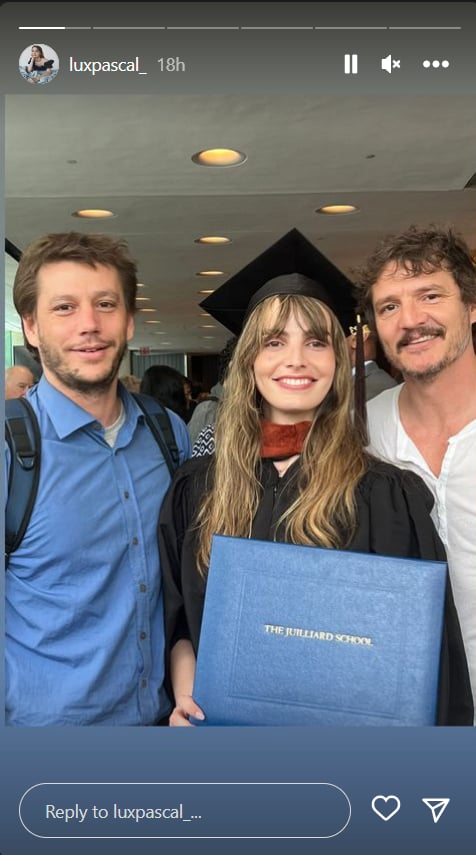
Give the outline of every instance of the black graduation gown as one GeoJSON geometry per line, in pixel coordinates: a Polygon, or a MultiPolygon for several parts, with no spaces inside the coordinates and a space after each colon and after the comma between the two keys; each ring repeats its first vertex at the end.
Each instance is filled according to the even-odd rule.
{"type": "MultiPolygon", "coordinates": [[[[370,468],[359,484],[356,493],[358,526],[348,550],[407,558],[446,561],[445,550],[429,515],[433,504],[433,497],[423,481],[414,473],[371,459],[370,468]]],[[[179,638],[188,638],[197,654],[206,583],[195,568],[196,534],[193,528],[194,519],[210,478],[211,457],[191,458],[178,471],[163,505],[159,522],[159,539],[164,588],[166,639],[168,653],[179,638]]],[[[441,725],[473,725],[473,705],[469,676],[460,628],[449,581],[447,587],[440,673],[437,723],[441,725]]],[[[299,460],[280,478],[271,460],[263,460],[261,474],[262,496],[252,529],[252,537],[262,540],[284,540],[282,531],[276,529],[277,521],[295,497],[299,460]]]]}

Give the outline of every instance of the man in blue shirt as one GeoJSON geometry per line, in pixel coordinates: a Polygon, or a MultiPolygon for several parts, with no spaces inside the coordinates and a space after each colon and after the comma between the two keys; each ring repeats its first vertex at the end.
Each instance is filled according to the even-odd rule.
{"type": "MultiPolygon", "coordinates": [[[[86,725],[153,725],[163,718],[171,707],[163,689],[164,651],[162,590],[156,532],[159,509],[170,482],[168,468],[136,402],[117,381],[118,370],[133,332],[137,281],[136,268],[124,243],[106,236],[71,233],[44,236],[30,245],[22,256],[14,284],[14,299],[30,349],[37,349],[44,373],[39,383],[27,396],[38,418],[41,435],[41,464],[39,490],[28,529],[19,548],[12,554],[6,576],[6,724],[21,726],[86,725]]],[[[182,462],[190,455],[190,444],[184,423],[169,412],[182,462]]]]}

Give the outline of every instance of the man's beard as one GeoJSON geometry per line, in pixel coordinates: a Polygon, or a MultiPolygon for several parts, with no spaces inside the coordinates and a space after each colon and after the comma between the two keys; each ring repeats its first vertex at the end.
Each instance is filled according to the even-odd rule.
{"type": "Polygon", "coordinates": [[[64,367],[61,356],[58,351],[51,349],[44,343],[40,341],[39,350],[42,366],[46,368],[59,379],[64,386],[81,394],[94,396],[109,389],[116,379],[118,374],[120,365],[127,349],[127,342],[125,341],[120,345],[111,365],[105,372],[103,376],[93,379],[82,378],[79,374],[80,368],[73,371],[64,367]]]}
{"type": "MultiPolygon", "coordinates": [[[[468,330],[463,332],[459,338],[452,342],[449,350],[445,356],[438,362],[423,369],[411,369],[404,365],[403,362],[386,348],[384,350],[388,359],[396,368],[402,372],[404,378],[410,378],[422,383],[430,383],[444,370],[460,358],[472,341],[471,327],[468,330]]],[[[444,328],[439,328],[435,329],[419,328],[419,334],[424,335],[432,332],[445,339],[444,328]]],[[[404,342],[408,342],[412,339],[408,336],[401,339],[397,345],[397,353],[401,351],[405,345],[404,342]]]]}

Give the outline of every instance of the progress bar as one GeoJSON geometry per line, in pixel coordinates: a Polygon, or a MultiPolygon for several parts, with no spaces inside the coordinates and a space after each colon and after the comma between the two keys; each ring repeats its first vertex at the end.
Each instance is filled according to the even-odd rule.
{"type": "Polygon", "coordinates": [[[229,30],[256,31],[380,31],[402,30],[407,31],[411,30],[420,31],[455,31],[462,30],[462,26],[290,26],[196,26],[192,25],[170,26],[51,26],[36,26],[24,25],[18,27],[19,30],[48,31],[87,30],[137,31],[144,30],[163,30],[178,31],[183,30],[206,31],[225,31],[229,30]]]}

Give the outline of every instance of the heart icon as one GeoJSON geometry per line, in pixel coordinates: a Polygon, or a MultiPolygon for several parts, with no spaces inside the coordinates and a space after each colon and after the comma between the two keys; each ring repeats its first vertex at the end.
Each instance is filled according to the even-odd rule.
{"type": "Polygon", "coordinates": [[[387,821],[391,819],[400,809],[401,804],[399,798],[394,795],[385,796],[379,795],[373,798],[371,805],[372,809],[382,820],[387,821]],[[380,807],[376,806],[380,804],[380,807]]]}

